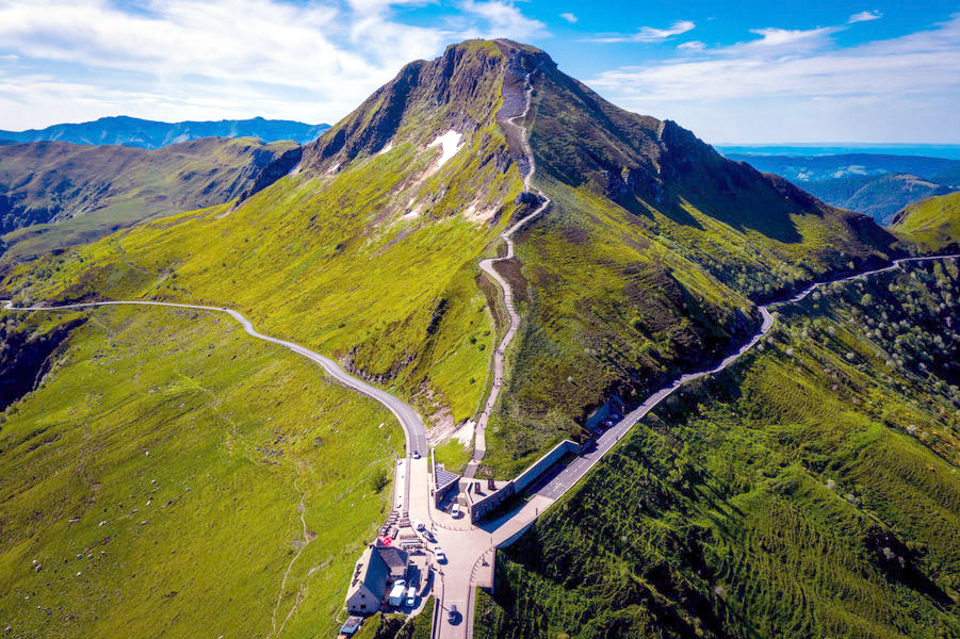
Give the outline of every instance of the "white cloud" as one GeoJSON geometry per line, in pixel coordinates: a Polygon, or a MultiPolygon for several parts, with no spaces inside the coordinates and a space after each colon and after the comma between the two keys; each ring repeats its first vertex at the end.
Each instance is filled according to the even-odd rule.
{"type": "Polygon", "coordinates": [[[542,22],[528,18],[511,2],[492,0],[485,2],[478,2],[474,0],[465,0],[460,6],[464,12],[483,18],[488,24],[487,28],[471,32],[471,35],[475,33],[477,37],[508,37],[518,39],[537,37],[547,35],[546,27],[542,22]]]}
{"type": "Polygon", "coordinates": [[[878,11],[863,11],[858,13],[857,13],[850,16],[847,22],[849,24],[876,20],[881,18],[883,14],[878,11]]]}
{"type": "Polygon", "coordinates": [[[665,29],[659,29],[646,26],[642,27],[637,33],[631,34],[602,34],[588,40],[588,41],[598,43],[614,43],[629,42],[644,43],[659,42],[676,35],[679,35],[690,31],[696,27],[694,22],[687,20],[682,20],[677,22],[665,29]]]}
{"type": "Polygon", "coordinates": [[[751,33],[761,36],[761,39],[738,45],[739,48],[773,49],[791,48],[795,50],[799,48],[808,48],[822,46],[830,35],[840,30],[836,27],[823,27],[809,30],[791,30],[776,28],[751,29],[751,33]]]}
{"type": "Polygon", "coordinates": [[[439,55],[446,44],[481,36],[529,38],[547,33],[542,23],[527,18],[512,2],[467,0],[450,9],[459,21],[428,28],[406,25],[395,16],[395,6],[427,4],[427,0],[311,0],[303,3],[286,0],[140,0],[132,10],[112,0],[0,0],[0,82],[18,94],[0,94],[1,128],[24,128],[105,115],[124,114],[167,120],[187,118],[264,116],[294,118],[311,122],[336,121],[411,60],[439,55]],[[83,99],[57,101],[57,84],[70,95],[82,91],[83,99]],[[48,75],[41,83],[37,73],[48,75]]]}
{"type": "Polygon", "coordinates": [[[688,51],[697,52],[706,50],[706,45],[701,41],[691,41],[680,44],[677,48],[681,50],[688,51]]]}
{"type": "Polygon", "coordinates": [[[578,17],[573,13],[560,13],[560,17],[569,23],[574,24],[578,22],[578,17]]]}
{"type": "MultiPolygon", "coordinates": [[[[833,139],[851,139],[871,125],[875,141],[889,135],[899,135],[910,142],[909,128],[892,127],[893,123],[911,121],[908,113],[924,113],[933,120],[914,123],[913,129],[932,140],[938,133],[960,143],[960,124],[954,114],[960,101],[960,15],[936,27],[897,38],[837,49],[829,39],[830,28],[809,31],[757,30],[762,39],[709,51],[711,57],[692,60],[685,55],[651,66],[622,68],[603,73],[588,83],[619,104],[646,113],[674,118],[676,113],[693,114],[689,123],[696,130],[718,130],[725,118],[728,125],[745,113],[752,113],[749,123],[744,121],[740,134],[721,136],[724,140],[749,139],[761,127],[754,111],[767,104],[766,126],[780,126],[802,113],[822,115],[830,107],[835,122],[844,121],[852,127],[850,135],[833,139]],[[857,105],[869,104],[875,116],[857,120],[857,105]],[[879,112],[888,112],[891,129],[879,128],[879,112]],[[917,103],[940,104],[939,116],[931,116],[932,106],[918,109],[917,103]],[[849,106],[850,113],[840,118],[837,104],[849,106]]],[[[823,129],[811,114],[804,131],[823,129]]],[[[779,141],[796,137],[783,131],[779,141]]]]}

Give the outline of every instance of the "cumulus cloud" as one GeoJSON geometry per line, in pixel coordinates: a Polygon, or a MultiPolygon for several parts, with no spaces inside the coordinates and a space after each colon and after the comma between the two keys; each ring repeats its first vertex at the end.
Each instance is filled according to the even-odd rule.
{"type": "Polygon", "coordinates": [[[854,23],[870,21],[880,19],[883,15],[878,11],[863,11],[858,13],[857,13],[850,16],[847,22],[849,24],[854,24],[854,23]]]}
{"type": "Polygon", "coordinates": [[[574,24],[578,22],[578,17],[573,13],[560,13],[560,17],[569,23],[574,24]]]}
{"type": "Polygon", "coordinates": [[[593,38],[589,38],[588,41],[598,43],[620,43],[624,42],[647,43],[659,42],[674,36],[689,32],[695,28],[695,23],[688,20],[682,20],[673,23],[671,26],[665,29],[660,29],[646,26],[642,27],[637,33],[631,34],[601,34],[593,38]]]}
{"type": "Polygon", "coordinates": [[[492,0],[485,2],[478,2],[474,0],[465,0],[460,6],[463,11],[481,18],[487,21],[488,25],[486,29],[472,30],[471,35],[476,34],[481,37],[507,37],[522,39],[547,35],[546,26],[540,21],[528,18],[511,2],[492,0]]]}
{"type": "Polygon", "coordinates": [[[434,28],[412,26],[395,17],[397,6],[425,4],[425,0],[315,0],[306,3],[286,0],[140,0],[133,9],[110,0],[5,0],[0,3],[0,63],[0,83],[21,93],[2,97],[5,128],[23,128],[83,117],[122,114],[161,119],[262,116],[295,118],[313,122],[338,120],[410,60],[436,56],[448,44],[470,37],[503,36],[521,39],[545,34],[544,24],[526,17],[512,2],[467,0],[449,10],[461,21],[451,20],[434,28]],[[50,105],[57,83],[76,95],[72,101],[50,105]],[[36,71],[50,73],[41,84],[36,71]],[[59,107],[61,116],[47,116],[59,107]]]}

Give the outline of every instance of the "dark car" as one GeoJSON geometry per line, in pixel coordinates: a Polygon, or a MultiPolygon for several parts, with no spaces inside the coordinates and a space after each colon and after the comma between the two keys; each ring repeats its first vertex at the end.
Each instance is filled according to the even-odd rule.
{"type": "Polygon", "coordinates": [[[460,618],[459,613],[455,604],[452,604],[448,611],[448,621],[451,625],[455,625],[459,622],[460,618]]]}

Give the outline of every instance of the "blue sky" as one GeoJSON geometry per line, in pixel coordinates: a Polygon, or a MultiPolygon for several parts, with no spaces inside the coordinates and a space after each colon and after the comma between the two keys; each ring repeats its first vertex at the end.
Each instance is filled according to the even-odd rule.
{"type": "Polygon", "coordinates": [[[960,3],[848,1],[779,3],[744,0],[737,2],[558,2],[491,0],[97,0],[0,0],[0,129],[22,129],[123,114],[169,121],[261,116],[333,123],[411,60],[436,57],[448,44],[474,37],[508,37],[546,49],[564,70],[625,109],[677,121],[711,143],[859,142],[864,143],[960,143],[960,3]]]}

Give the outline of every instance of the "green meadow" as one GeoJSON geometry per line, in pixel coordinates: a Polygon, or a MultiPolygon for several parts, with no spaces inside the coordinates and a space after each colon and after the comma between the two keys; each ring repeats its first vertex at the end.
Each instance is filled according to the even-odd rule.
{"type": "MultiPolygon", "coordinates": [[[[157,636],[304,637],[330,633],[341,613],[348,576],[354,562],[389,510],[391,485],[376,490],[376,477],[391,469],[394,456],[403,452],[403,433],[390,414],[375,403],[326,380],[320,368],[285,349],[250,338],[226,315],[189,311],[124,307],[96,310],[53,357],[53,366],[37,390],[5,411],[0,430],[0,615],[16,637],[157,636]]],[[[49,331],[57,313],[3,314],[22,331],[49,331]]]]}

